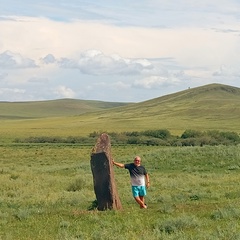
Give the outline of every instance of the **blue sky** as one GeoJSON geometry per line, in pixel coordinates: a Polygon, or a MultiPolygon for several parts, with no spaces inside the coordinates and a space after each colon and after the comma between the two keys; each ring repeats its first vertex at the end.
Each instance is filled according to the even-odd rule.
{"type": "Polygon", "coordinates": [[[147,0],[129,1],[123,0],[119,2],[107,0],[91,1],[73,0],[40,0],[36,1],[28,0],[0,0],[0,101],[28,101],[70,98],[119,102],[140,102],[175,92],[212,83],[220,83],[240,87],[240,0],[147,0]]]}

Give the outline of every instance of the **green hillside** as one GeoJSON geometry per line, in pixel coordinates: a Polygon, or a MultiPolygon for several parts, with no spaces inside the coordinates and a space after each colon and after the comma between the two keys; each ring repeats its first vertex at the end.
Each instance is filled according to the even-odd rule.
{"type": "Polygon", "coordinates": [[[186,90],[147,101],[123,108],[126,110],[127,108],[129,113],[136,112],[140,112],[141,117],[154,117],[158,116],[161,117],[165,116],[169,118],[175,117],[181,119],[195,120],[199,118],[202,119],[222,120],[231,119],[239,119],[240,115],[240,88],[233,87],[225,85],[217,84],[212,84],[204,86],[186,90]]]}
{"type": "Polygon", "coordinates": [[[98,113],[97,118],[106,121],[117,123],[120,129],[125,128],[128,130],[133,129],[137,130],[148,129],[160,129],[165,128],[178,133],[190,128],[199,130],[210,129],[227,130],[240,132],[240,125],[239,121],[240,117],[240,90],[239,88],[218,84],[211,84],[205,86],[194,88],[157,98],[147,101],[109,110],[104,112],[98,113]]]}
{"type": "MultiPolygon", "coordinates": [[[[92,106],[87,105],[88,112],[78,104],[78,108],[73,104],[74,111],[67,111],[58,101],[54,102],[59,104],[58,111],[66,114],[62,117],[46,117],[46,109],[41,116],[41,112],[38,108],[39,116],[46,118],[25,119],[18,119],[14,120],[4,119],[1,120],[0,130],[3,138],[23,137],[34,136],[85,136],[94,131],[101,132],[112,132],[139,131],[153,129],[168,129],[173,135],[180,135],[187,129],[191,129],[203,131],[208,130],[215,130],[240,132],[240,88],[218,84],[212,84],[190,89],[139,103],[120,105],[122,104],[110,105],[104,102],[97,106],[95,102],[92,106]]],[[[30,116],[29,109],[30,104],[23,104],[22,107],[30,116]]],[[[5,109],[5,116],[13,114],[8,113],[5,109]]],[[[26,116],[22,113],[22,117],[26,116]]]]}
{"type": "Polygon", "coordinates": [[[0,102],[0,118],[4,119],[37,118],[47,117],[68,116],[77,115],[82,114],[87,112],[91,112],[115,107],[127,105],[127,103],[108,102],[89,100],[62,99],[58,100],[41,101],[21,102],[0,102]]]}

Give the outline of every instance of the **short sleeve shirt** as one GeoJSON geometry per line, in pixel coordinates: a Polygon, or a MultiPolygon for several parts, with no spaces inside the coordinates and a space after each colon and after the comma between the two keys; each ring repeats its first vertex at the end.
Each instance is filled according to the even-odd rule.
{"type": "Polygon", "coordinates": [[[127,168],[130,174],[130,177],[132,186],[145,186],[145,176],[147,173],[146,168],[145,170],[144,166],[137,166],[133,163],[129,163],[131,164],[125,164],[124,166],[126,170],[127,168]]]}

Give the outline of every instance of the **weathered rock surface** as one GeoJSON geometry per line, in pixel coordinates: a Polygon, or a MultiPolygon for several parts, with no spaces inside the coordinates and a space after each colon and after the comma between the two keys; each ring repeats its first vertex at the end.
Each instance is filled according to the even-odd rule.
{"type": "Polygon", "coordinates": [[[96,144],[92,151],[91,158],[91,168],[93,176],[94,189],[98,204],[98,210],[105,210],[109,209],[118,210],[122,209],[122,205],[118,194],[115,182],[113,165],[112,162],[111,149],[111,145],[109,137],[106,133],[102,133],[97,140],[96,144]]]}

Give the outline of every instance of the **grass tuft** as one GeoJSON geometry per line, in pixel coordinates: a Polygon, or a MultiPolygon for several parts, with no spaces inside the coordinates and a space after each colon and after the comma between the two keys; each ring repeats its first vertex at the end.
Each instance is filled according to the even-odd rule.
{"type": "Polygon", "coordinates": [[[78,178],[72,183],[67,187],[67,191],[71,191],[76,192],[74,191],[79,191],[85,188],[87,184],[85,178],[79,177],[81,178],[78,178]]]}
{"type": "Polygon", "coordinates": [[[200,225],[199,220],[194,216],[190,216],[185,215],[175,218],[168,219],[156,225],[155,228],[160,230],[160,232],[171,234],[177,231],[181,231],[198,227],[200,225]]]}
{"type": "Polygon", "coordinates": [[[240,210],[237,208],[230,206],[226,206],[228,207],[220,208],[218,209],[211,214],[211,219],[215,220],[228,219],[238,219],[236,220],[240,219],[240,210]]]}
{"type": "Polygon", "coordinates": [[[21,209],[17,211],[14,215],[14,216],[17,220],[22,221],[28,219],[30,215],[30,211],[27,209],[21,209]]]}

